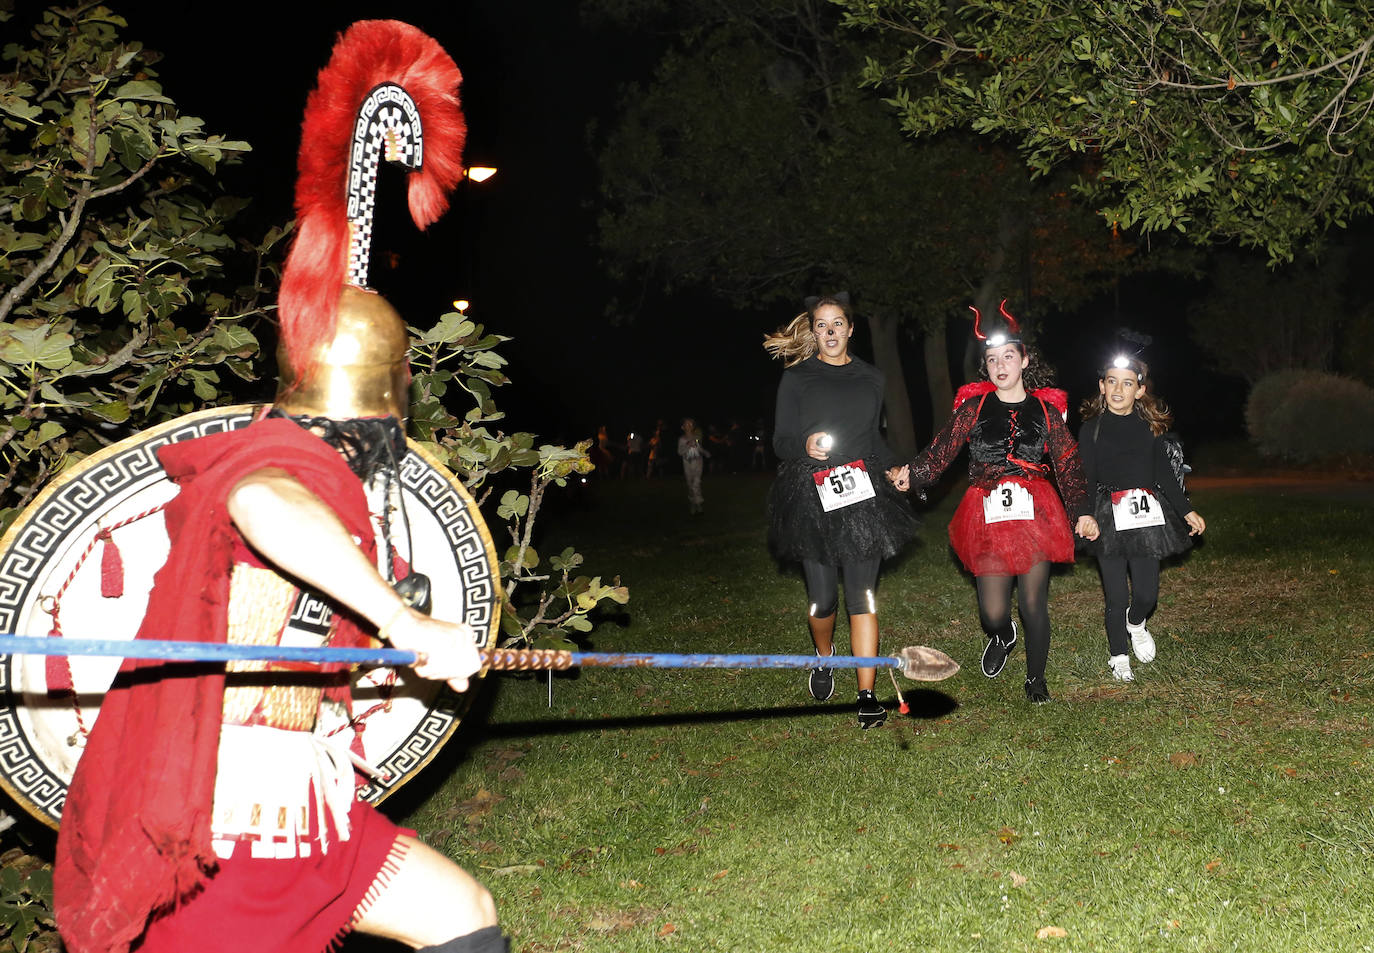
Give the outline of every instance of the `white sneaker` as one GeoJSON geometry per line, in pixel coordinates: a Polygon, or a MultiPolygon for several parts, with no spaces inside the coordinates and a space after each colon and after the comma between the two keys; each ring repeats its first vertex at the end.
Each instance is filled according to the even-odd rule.
{"type": "Polygon", "coordinates": [[[1129,608],[1126,614],[1126,627],[1131,639],[1132,645],[1136,658],[1143,663],[1150,663],[1156,657],[1156,644],[1144,621],[1137,625],[1129,622],[1129,608]]]}
{"type": "Polygon", "coordinates": [[[1109,658],[1109,666],[1111,670],[1113,679],[1117,681],[1134,681],[1134,676],[1131,670],[1129,656],[1125,654],[1120,655],[1114,655],[1109,658]]]}

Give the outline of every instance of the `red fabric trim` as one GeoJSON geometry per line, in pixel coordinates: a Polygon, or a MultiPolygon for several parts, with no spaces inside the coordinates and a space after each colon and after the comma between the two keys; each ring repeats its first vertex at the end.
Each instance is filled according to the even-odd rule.
{"type": "MultiPolygon", "coordinates": [[[[69,953],[124,953],[143,931],[150,915],[193,897],[216,867],[209,828],[222,709],[224,666],[126,660],[106,698],[70,787],[59,834],[54,875],[54,904],[59,928],[69,953]]],[[[166,564],[158,571],[138,637],[224,642],[230,573],[237,533],[227,512],[227,496],[242,478],[265,467],[281,468],[334,507],[341,520],[372,555],[373,537],[361,484],[334,449],[290,420],[268,418],[241,430],[165,446],[159,453],[160,462],[181,490],[164,511],[171,548],[166,564]]],[[[364,636],[348,616],[340,614],[334,644],[357,645],[364,636]]]]}
{"type": "Polygon", "coordinates": [[[979,381],[965,384],[960,387],[956,393],[952,409],[957,410],[962,404],[976,396],[985,395],[995,390],[995,385],[990,381],[979,381]]]}
{"type": "Polygon", "coordinates": [[[1066,391],[1058,388],[1043,387],[1030,391],[1030,393],[1055,407],[1060,412],[1061,420],[1068,410],[1068,395],[1066,391]]]}

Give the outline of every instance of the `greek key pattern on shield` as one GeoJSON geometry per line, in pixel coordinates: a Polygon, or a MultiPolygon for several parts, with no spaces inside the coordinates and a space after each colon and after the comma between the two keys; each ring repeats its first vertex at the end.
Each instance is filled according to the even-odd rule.
{"type": "Polygon", "coordinates": [[[163,472],[156,456],[158,450],[169,443],[245,427],[252,419],[249,413],[190,422],[166,434],[164,438],[138,445],[99,463],[57,487],[41,504],[0,560],[0,631],[16,631],[21,608],[28,602],[37,571],[62,546],[66,545],[68,534],[92,514],[107,509],[114,500],[137,488],[140,484],[161,479],[163,472]]]}
{"type": "Polygon", "coordinates": [[[409,453],[401,464],[400,485],[425,503],[444,529],[463,587],[462,620],[474,628],[478,646],[485,646],[496,606],[495,579],[488,559],[481,527],[475,521],[473,513],[452,485],[414,453],[409,453]]]}
{"type": "Polygon", "coordinates": [[[0,769],[13,793],[22,801],[26,801],[42,811],[58,818],[65,800],[67,786],[34,753],[20,726],[11,683],[10,658],[6,658],[0,665],[0,769]]]}
{"type": "Polygon", "coordinates": [[[361,801],[373,802],[387,790],[412,774],[429,761],[458,723],[453,707],[457,701],[446,688],[436,707],[431,709],[406,739],[384,760],[377,766],[387,780],[372,779],[358,788],[357,796],[361,801]]]}

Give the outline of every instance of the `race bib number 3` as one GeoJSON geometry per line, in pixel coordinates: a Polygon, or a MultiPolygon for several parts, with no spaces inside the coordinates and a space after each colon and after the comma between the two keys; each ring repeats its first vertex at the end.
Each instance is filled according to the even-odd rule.
{"type": "Polygon", "coordinates": [[[986,525],[1006,521],[1034,520],[1034,501],[1026,487],[1018,483],[1008,481],[999,484],[984,497],[983,504],[986,525]]]}
{"type": "Polygon", "coordinates": [[[813,476],[822,507],[827,513],[876,496],[863,460],[857,460],[846,464],[814,473],[813,476]]]}
{"type": "Polygon", "coordinates": [[[1164,526],[1165,518],[1159,501],[1150,491],[1143,489],[1133,489],[1128,491],[1117,501],[1113,503],[1113,519],[1115,528],[1118,532],[1152,526],[1164,526]]]}

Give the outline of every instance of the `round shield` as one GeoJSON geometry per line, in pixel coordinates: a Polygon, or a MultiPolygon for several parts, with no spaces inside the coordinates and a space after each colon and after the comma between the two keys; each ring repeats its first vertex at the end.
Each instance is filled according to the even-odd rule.
{"type": "MultiPolygon", "coordinates": [[[[99,451],[56,478],[17,519],[0,542],[0,631],[33,636],[49,635],[57,619],[64,637],[133,639],[143,617],[154,574],[165,561],[169,548],[160,507],[177,493],[156,459],[156,451],[166,444],[248,426],[260,407],[236,406],[197,412],[160,425],[99,451]],[[105,551],[106,535],[117,551],[122,594],[101,583],[114,561],[105,551]]],[[[50,827],[59,825],[68,785],[103,697],[122,660],[83,656],[0,655],[0,786],[23,808],[50,827]]],[[[476,505],[458,479],[413,442],[400,467],[399,482],[410,531],[409,541],[395,540],[403,559],[431,579],[434,618],[471,624],[478,647],[494,646],[499,623],[499,572],[492,541],[476,505]]],[[[358,796],[376,804],[428,763],[456,728],[466,707],[466,698],[401,668],[355,669],[352,678],[353,715],[364,750],[363,760],[376,769],[358,796]]]]}

